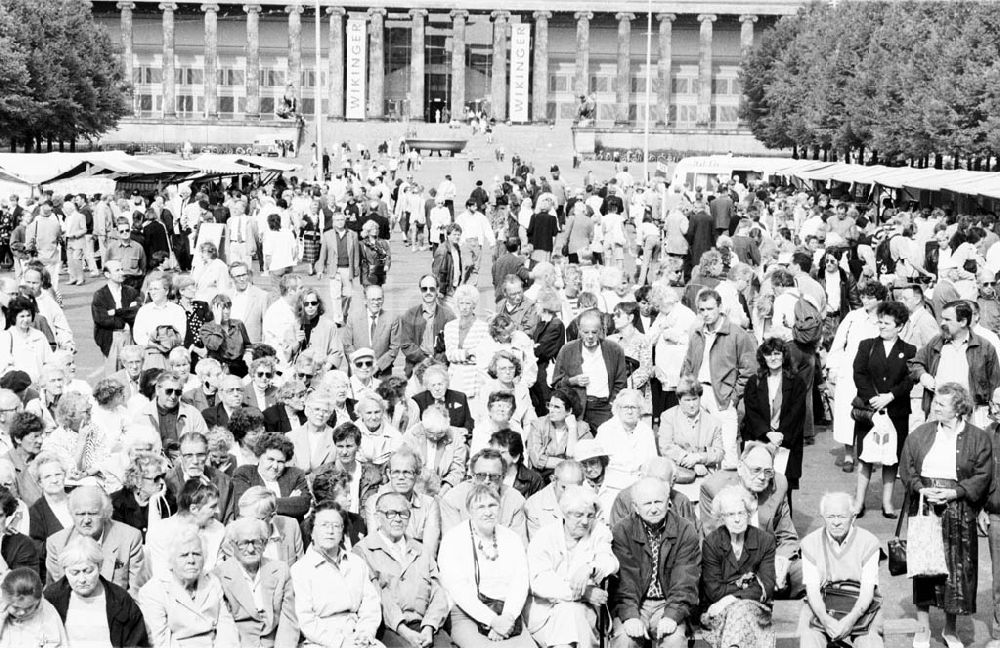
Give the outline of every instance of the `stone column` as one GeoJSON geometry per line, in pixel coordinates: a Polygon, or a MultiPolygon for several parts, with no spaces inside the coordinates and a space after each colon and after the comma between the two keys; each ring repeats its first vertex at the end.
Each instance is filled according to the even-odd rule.
{"type": "Polygon", "coordinates": [[[345,54],[344,47],[344,23],[345,9],[341,7],[331,7],[326,10],[330,17],[329,24],[328,98],[329,102],[328,119],[342,120],[345,114],[344,95],[345,54]]]}
{"type": "Polygon", "coordinates": [[[174,11],[178,8],[176,3],[169,2],[159,4],[159,9],[163,11],[162,20],[163,46],[162,81],[162,112],[164,118],[176,118],[174,39],[174,11]]]}
{"type": "Polygon", "coordinates": [[[657,103],[659,107],[658,125],[665,125],[669,123],[671,92],[672,48],[672,24],[676,18],[676,14],[666,13],[656,15],[659,22],[658,59],[658,80],[657,103]]]}
{"type": "Polygon", "coordinates": [[[741,24],[741,36],[740,40],[741,44],[741,50],[744,52],[752,47],[754,42],[754,24],[758,21],[758,17],[755,15],[742,15],[738,18],[741,24]]]}
{"type": "Polygon", "coordinates": [[[288,14],[288,40],[287,71],[286,84],[292,85],[292,91],[298,106],[297,110],[301,111],[301,84],[302,70],[301,51],[302,29],[301,18],[304,8],[298,4],[285,7],[285,10],[288,14]]]}
{"type": "Polygon", "coordinates": [[[593,12],[578,12],[573,15],[577,21],[576,42],[576,63],[574,89],[575,95],[589,95],[589,41],[590,35],[589,24],[593,16],[593,12]]]}
{"type": "Polygon", "coordinates": [[[548,11],[535,11],[533,15],[535,22],[534,46],[532,70],[533,77],[532,100],[532,120],[536,123],[544,123],[548,121],[547,109],[548,99],[548,21],[552,14],[548,11]]]}
{"type": "Polygon", "coordinates": [[[631,22],[636,15],[632,13],[619,13],[615,15],[618,22],[617,68],[616,83],[615,124],[625,125],[630,123],[629,114],[629,108],[631,92],[631,52],[630,48],[631,40],[631,22]]]}
{"type": "Polygon", "coordinates": [[[384,52],[384,18],[387,12],[384,8],[371,8],[368,10],[369,20],[370,44],[370,52],[368,64],[369,72],[369,87],[368,91],[369,103],[368,117],[381,120],[384,116],[384,83],[385,75],[384,52]]]}
{"type": "Polygon", "coordinates": [[[217,28],[219,5],[215,4],[202,4],[201,9],[204,13],[204,33],[205,44],[203,81],[204,87],[205,114],[207,118],[214,118],[218,116],[218,94],[217,90],[218,84],[218,43],[217,28]]]}
{"type": "Polygon", "coordinates": [[[425,26],[427,11],[423,9],[414,9],[409,11],[412,19],[411,30],[411,54],[409,104],[409,118],[416,121],[424,121],[425,77],[425,26]]]}
{"type": "Polygon", "coordinates": [[[245,116],[249,118],[258,118],[260,113],[260,73],[259,32],[259,18],[262,6],[255,4],[250,4],[243,7],[247,15],[246,27],[247,35],[245,77],[246,100],[245,109],[245,116]]]}
{"type": "Polygon", "coordinates": [[[712,56],[713,22],[718,18],[714,14],[702,14],[697,16],[700,24],[699,53],[699,88],[696,115],[696,126],[707,127],[711,125],[712,75],[712,56]]]}
{"type": "Polygon", "coordinates": [[[508,37],[507,33],[510,16],[510,11],[495,11],[490,14],[494,22],[493,27],[492,69],[491,80],[492,96],[491,100],[493,117],[500,121],[505,121],[507,117],[507,63],[508,37]]]}
{"type": "Polygon", "coordinates": [[[455,10],[450,13],[453,20],[452,49],[451,98],[451,113],[453,118],[461,120],[464,116],[465,104],[465,80],[466,22],[468,11],[462,10],[455,10]]]}
{"type": "Polygon", "coordinates": [[[122,48],[122,55],[123,73],[124,77],[129,84],[134,83],[133,74],[133,11],[135,7],[135,3],[130,1],[125,2],[118,2],[117,6],[120,10],[120,21],[122,48]]]}

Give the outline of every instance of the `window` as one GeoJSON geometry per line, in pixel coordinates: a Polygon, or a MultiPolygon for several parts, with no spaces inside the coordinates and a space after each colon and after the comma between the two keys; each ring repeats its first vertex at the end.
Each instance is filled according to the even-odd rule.
{"type": "Polygon", "coordinates": [[[671,106],[671,121],[677,124],[691,125],[695,123],[697,119],[697,106],[693,105],[680,104],[671,106]]]}
{"type": "Polygon", "coordinates": [[[549,92],[565,92],[569,90],[569,77],[564,75],[556,75],[554,74],[549,76],[549,92]]]}
{"type": "Polygon", "coordinates": [[[691,94],[690,83],[690,79],[681,77],[671,79],[671,94],[691,94]]]}
{"type": "Polygon", "coordinates": [[[262,115],[267,114],[272,114],[274,111],[275,99],[272,97],[260,97],[260,112],[262,115]]]}
{"type": "Polygon", "coordinates": [[[717,116],[716,119],[717,123],[724,124],[731,124],[735,125],[738,121],[739,117],[739,111],[738,106],[732,105],[725,105],[716,107],[717,116]]]}
{"type": "Polygon", "coordinates": [[[138,97],[138,104],[139,110],[145,112],[149,112],[154,110],[154,99],[153,95],[149,94],[139,94],[138,97]]]}
{"type": "Polygon", "coordinates": [[[577,115],[577,111],[578,107],[576,103],[572,102],[566,102],[558,104],[559,112],[559,119],[575,119],[577,115]]]}
{"type": "Polygon", "coordinates": [[[300,113],[303,115],[313,115],[315,111],[315,103],[314,98],[310,97],[305,97],[301,100],[300,107],[300,113]]]}
{"type": "Polygon", "coordinates": [[[189,113],[202,112],[204,109],[204,98],[191,95],[178,95],[176,99],[176,111],[179,113],[189,113]]]}
{"type": "Polygon", "coordinates": [[[133,75],[133,80],[136,85],[143,84],[158,84],[162,83],[162,69],[157,67],[141,66],[134,70],[133,75]]]}
{"type": "Polygon", "coordinates": [[[175,69],[175,82],[179,85],[203,85],[203,70],[194,68],[183,67],[175,69]]]}
{"type": "Polygon", "coordinates": [[[243,69],[222,69],[218,71],[218,82],[219,86],[243,86],[245,83],[245,74],[243,69]]]}
{"type": "Polygon", "coordinates": [[[228,96],[220,96],[218,99],[218,109],[219,113],[230,114],[234,112],[234,97],[228,96]]]}
{"type": "Polygon", "coordinates": [[[272,68],[263,68],[261,71],[261,86],[282,87],[286,85],[285,78],[285,72],[286,71],[272,68]]]}
{"type": "Polygon", "coordinates": [[[631,93],[646,93],[646,77],[633,77],[630,79],[631,85],[631,93]]]}

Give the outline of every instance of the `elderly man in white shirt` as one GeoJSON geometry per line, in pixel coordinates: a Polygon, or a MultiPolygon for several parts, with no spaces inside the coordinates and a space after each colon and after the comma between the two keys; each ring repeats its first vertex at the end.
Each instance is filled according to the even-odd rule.
{"type": "Polygon", "coordinates": [[[170,325],[176,330],[181,340],[187,332],[187,317],[183,307],[174,302],[168,301],[167,297],[170,287],[170,277],[165,275],[150,281],[148,291],[151,301],[141,306],[137,312],[133,328],[133,338],[136,344],[143,346],[149,344],[150,338],[155,334],[158,327],[162,325],[170,325]]]}
{"type": "Polygon", "coordinates": [[[466,210],[456,216],[455,221],[462,229],[462,255],[464,259],[464,267],[470,268],[469,283],[473,286],[477,285],[481,259],[484,255],[484,250],[492,248],[497,241],[488,218],[479,211],[475,200],[469,199],[466,203],[466,210]]]}

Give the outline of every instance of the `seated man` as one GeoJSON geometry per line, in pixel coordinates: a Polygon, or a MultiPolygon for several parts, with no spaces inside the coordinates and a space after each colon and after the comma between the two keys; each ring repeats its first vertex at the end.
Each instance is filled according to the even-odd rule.
{"type": "Polygon", "coordinates": [[[531,595],[524,615],[533,638],[543,647],[560,646],[575,646],[583,648],[597,645],[597,611],[608,602],[608,593],[601,583],[609,576],[618,571],[619,563],[612,550],[612,535],[598,517],[598,498],[592,489],[579,485],[571,485],[564,489],[559,501],[562,519],[550,523],[540,529],[530,542],[527,553],[530,577],[531,595]]]}
{"type": "Polygon", "coordinates": [[[775,537],[777,544],[775,561],[776,583],[775,597],[785,599],[798,599],[803,595],[802,572],[799,537],[793,523],[787,497],[788,487],[785,477],[774,471],[772,454],[769,446],[758,442],[747,442],[738,463],[736,471],[719,471],[705,478],[700,489],[700,517],[703,538],[721,525],[721,521],[712,513],[712,501],[716,493],[727,486],[735,484],[743,486],[757,498],[757,512],[753,519],[757,528],[770,531],[775,537]]]}
{"type": "Polygon", "coordinates": [[[649,639],[661,648],[687,648],[686,625],[699,602],[700,556],[699,538],[694,525],[679,516],[669,506],[670,487],[662,481],[652,478],[643,478],[633,486],[634,512],[613,530],[613,549],[620,565],[618,589],[612,606],[613,626],[613,648],[633,648],[649,645],[649,639]]]}
{"type": "Polygon", "coordinates": [[[214,571],[222,586],[226,605],[233,617],[243,646],[296,646],[299,638],[299,630],[294,607],[294,594],[288,565],[282,561],[265,558],[264,553],[270,533],[268,526],[264,521],[252,518],[238,518],[228,525],[225,533],[226,543],[232,551],[232,558],[219,562],[214,571]]]}
{"type": "Polygon", "coordinates": [[[464,432],[464,428],[456,428],[449,425],[448,413],[443,405],[434,404],[427,407],[423,412],[419,423],[414,424],[403,436],[403,443],[411,448],[421,457],[424,468],[421,478],[424,491],[442,498],[453,487],[465,479],[468,450],[463,436],[456,429],[464,432]]]}
{"type": "Polygon", "coordinates": [[[507,465],[500,453],[493,449],[486,448],[474,455],[470,461],[470,478],[450,490],[440,501],[442,536],[451,529],[469,518],[466,501],[468,495],[475,484],[487,484],[499,493],[500,505],[498,524],[506,527],[519,534],[525,546],[527,545],[527,530],[524,509],[525,501],[522,495],[514,489],[504,485],[503,478],[507,471],[507,465]]]}
{"type": "Polygon", "coordinates": [[[175,500],[179,501],[184,485],[189,479],[196,478],[205,483],[213,483],[219,491],[219,498],[217,519],[224,524],[235,517],[235,500],[233,496],[233,487],[231,478],[208,464],[208,439],[203,433],[189,432],[180,437],[180,460],[166,476],[166,483],[175,500]]]}
{"type": "Polygon", "coordinates": [[[200,412],[215,406],[218,399],[219,380],[222,376],[223,372],[221,364],[213,358],[203,358],[198,361],[195,371],[198,383],[194,388],[186,390],[182,396],[182,401],[192,406],[200,412]]]}
{"type": "Polygon", "coordinates": [[[365,508],[367,529],[379,529],[380,525],[376,512],[376,504],[382,495],[388,493],[396,493],[402,495],[408,503],[410,514],[405,528],[407,537],[419,542],[430,556],[436,556],[441,534],[441,521],[438,501],[432,496],[415,491],[415,485],[422,472],[422,460],[418,454],[406,444],[393,453],[388,462],[388,482],[380,487],[373,497],[368,497],[365,508]]]}
{"type": "Polygon", "coordinates": [[[520,433],[509,430],[500,430],[491,436],[489,446],[501,453],[507,464],[507,469],[503,481],[506,486],[514,488],[526,499],[538,492],[545,484],[541,475],[532,469],[524,465],[524,444],[520,433]]]}
{"type": "Polygon", "coordinates": [[[370,570],[373,582],[380,586],[383,626],[378,637],[386,648],[449,648],[452,641],[443,627],[451,611],[447,595],[439,583],[434,553],[429,551],[407,533],[408,524],[411,518],[410,500],[398,492],[384,492],[375,499],[376,526],[369,526],[372,531],[352,550],[365,560],[370,570]]]}
{"type": "MultiPolygon", "coordinates": [[[[696,529],[700,530],[701,524],[696,515],[694,507],[687,496],[673,489],[675,474],[675,464],[671,459],[664,457],[655,457],[647,460],[641,467],[641,476],[659,479],[671,487],[670,499],[671,507],[680,516],[695,525],[696,529]]],[[[633,486],[619,492],[613,504],[608,520],[609,528],[614,529],[617,524],[628,517],[633,512],[633,486]]]]}
{"type": "Polygon", "coordinates": [[[525,511],[529,541],[535,536],[539,529],[554,522],[563,520],[563,514],[559,500],[569,486],[581,486],[584,481],[583,467],[579,462],[572,460],[564,460],[557,465],[553,472],[553,479],[551,483],[527,499],[525,506],[525,511]]]}
{"type": "Polygon", "coordinates": [[[101,571],[101,576],[135,596],[148,577],[148,572],[143,569],[144,557],[141,532],[131,526],[111,520],[112,506],[110,498],[99,486],[80,486],[69,494],[68,508],[73,518],[73,527],[62,530],[50,536],[46,542],[46,571],[48,584],[57,581],[65,574],[58,555],[73,537],[80,536],[90,537],[99,542],[105,557],[101,571]]]}
{"type": "Polygon", "coordinates": [[[872,533],[854,525],[853,500],[850,494],[842,492],[824,494],[818,509],[825,525],[809,534],[802,540],[802,574],[806,592],[806,601],[803,606],[799,624],[800,648],[822,648],[850,640],[855,648],[883,648],[881,611],[877,612],[866,630],[854,633],[852,629],[869,609],[878,588],[880,543],[872,533]],[[845,617],[838,619],[829,615],[820,588],[828,580],[838,581],[851,580],[860,582],[860,594],[852,609],[845,617]]]}
{"type": "Polygon", "coordinates": [[[463,392],[449,389],[449,378],[447,366],[438,364],[432,365],[425,370],[422,377],[422,384],[426,390],[416,393],[408,403],[410,421],[419,420],[426,409],[433,404],[444,405],[448,414],[451,427],[454,434],[463,438],[471,435],[474,425],[467,398],[463,392]]]}

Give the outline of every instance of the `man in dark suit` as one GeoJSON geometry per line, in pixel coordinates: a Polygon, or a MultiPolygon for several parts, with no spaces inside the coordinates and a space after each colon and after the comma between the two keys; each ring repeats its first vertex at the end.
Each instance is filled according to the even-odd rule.
{"type": "Polygon", "coordinates": [[[426,274],[418,281],[421,295],[421,303],[409,309],[399,318],[400,338],[400,348],[405,358],[405,376],[410,377],[415,366],[427,358],[437,356],[434,351],[438,338],[443,331],[444,325],[455,318],[454,312],[439,301],[438,282],[432,274],[426,274]]]}
{"type": "Polygon", "coordinates": [[[125,277],[122,265],[118,260],[109,260],[104,265],[104,274],[107,279],[107,285],[97,290],[92,298],[91,311],[94,324],[94,339],[105,358],[104,375],[109,376],[117,371],[120,351],[131,342],[131,330],[137,311],[141,305],[139,292],[123,283],[125,277]]]}
{"type": "Polygon", "coordinates": [[[709,208],[712,219],[714,223],[715,229],[717,235],[728,234],[731,222],[736,213],[735,206],[729,195],[727,184],[724,183],[719,186],[718,194],[709,204],[709,208]]]}
{"type": "Polygon", "coordinates": [[[627,386],[627,374],[624,351],[618,345],[603,338],[602,319],[598,311],[585,311],[579,318],[579,339],[567,344],[560,350],[555,362],[552,386],[575,390],[584,408],[583,419],[594,431],[611,417],[611,404],[618,393],[627,386]]]}
{"type": "Polygon", "coordinates": [[[214,426],[228,426],[230,418],[234,412],[244,404],[246,394],[240,378],[230,375],[220,377],[216,404],[201,411],[206,424],[210,428],[214,426]]]}
{"type": "Polygon", "coordinates": [[[166,483],[175,499],[179,499],[185,483],[190,479],[197,479],[214,484],[219,492],[217,518],[224,524],[228,523],[235,515],[236,500],[233,496],[232,480],[222,472],[208,465],[208,441],[204,434],[189,431],[180,437],[180,462],[166,475],[166,483]]]}
{"type": "Polygon", "coordinates": [[[756,442],[748,442],[744,448],[736,471],[719,471],[708,476],[701,482],[699,498],[700,518],[705,538],[724,523],[712,513],[712,500],[724,488],[731,485],[741,485],[757,499],[758,528],[771,532],[775,537],[777,543],[775,565],[777,587],[775,596],[782,598],[797,599],[805,592],[800,556],[800,540],[792,520],[787,498],[788,484],[784,476],[774,471],[773,455],[766,445],[756,442]]]}
{"type": "Polygon", "coordinates": [[[401,343],[399,319],[393,319],[383,310],[384,294],[382,287],[372,285],[365,288],[365,308],[357,309],[349,316],[343,331],[344,353],[349,356],[356,350],[362,348],[371,348],[375,354],[375,377],[383,377],[391,374],[393,364],[399,352],[401,343]]]}
{"type": "Polygon", "coordinates": [[[467,397],[463,392],[448,389],[449,375],[443,365],[433,365],[424,372],[422,379],[425,390],[413,396],[412,401],[417,411],[410,411],[410,421],[418,421],[422,419],[423,413],[430,405],[437,403],[443,405],[448,411],[450,424],[454,432],[463,437],[470,437],[474,426],[474,421],[469,408],[467,397]]]}

